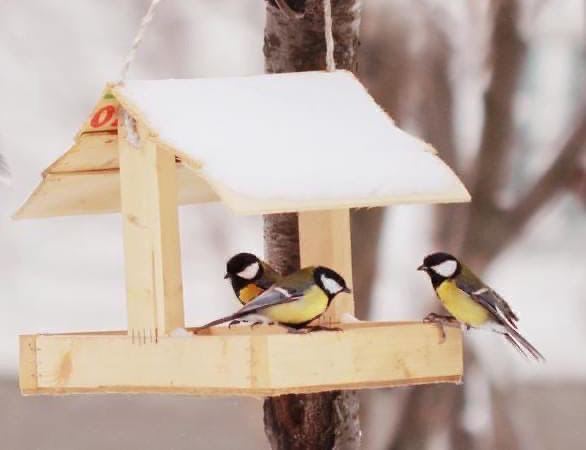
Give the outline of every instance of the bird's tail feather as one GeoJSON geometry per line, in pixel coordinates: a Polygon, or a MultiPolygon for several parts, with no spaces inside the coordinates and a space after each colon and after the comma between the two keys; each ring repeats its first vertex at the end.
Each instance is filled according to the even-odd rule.
{"type": "Polygon", "coordinates": [[[545,359],[543,355],[526,339],[517,331],[511,327],[507,327],[507,331],[505,332],[505,336],[510,343],[522,354],[527,358],[531,357],[537,361],[545,362],[545,359]]]}
{"type": "Polygon", "coordinates": [[[217,319],[194,329],[193,332],[197,334],[197,332],[224,323],[229,322],[238,318],[242,316],[241,314],[235,313],[218,319],[217,319]]]}

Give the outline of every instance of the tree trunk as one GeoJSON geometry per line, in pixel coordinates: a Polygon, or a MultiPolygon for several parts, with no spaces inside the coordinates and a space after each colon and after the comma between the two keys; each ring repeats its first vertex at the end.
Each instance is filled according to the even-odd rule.
{"type": "MultiPolygon", "coordinates": [[[[354,392],[333,391],[324,393],[304,395],[287,395],[264,399],[264,415],[265,431],[272,449],[358,449],[360,445],[360,431],[358,415],[358,399],[354,392]]],[[[298,20],[278,10],[275,0],[269,0],[267,4],[264,48],[266,72],[273,73],[319,70],[325,69],[325,47],[323,5],[322,0],[286,0],[292,10],[303,13],[303,17],[298,20]]],[[[297,214],[265,215],[264,223],[265,255],[269,263],[282,273],[289,273],[299,268],[299,244],[297,214]]],[[[335,43],[335,58],[337,68],[355,71],[360,10],[357,6],[357,0],[332,0],[333,32],[335,43]]],[[[292,129],[297,124],[291,124],[292,129]]]]}

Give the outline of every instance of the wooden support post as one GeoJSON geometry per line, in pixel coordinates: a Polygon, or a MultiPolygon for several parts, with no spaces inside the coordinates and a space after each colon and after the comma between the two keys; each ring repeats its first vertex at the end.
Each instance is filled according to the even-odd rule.
{"type": "Polygon", "coordinates": [[[143,340],[156,340],[158,335],[166,334],[179,327],[184,327],[181,261],[177,206],[177,189],[175,155],[158,147],[142,124],[136,122],[122,110],[120,114],[118,136],[120,171],[121,207],[123,222],[127,294],[128,328],[129,334],[143,340]]]}
{"type": "MultiPolygon", "coordinates": [[[[352,287],[352,265],[350,219],[350,212],[347,208],[342,210],[317,211],[303,212],[299,213],[299,239],[301,267],[312,265],[322,265],[333,269],[342,275],[350,287],[352,287]]],[[[346,313],[354,314],[354,299],[352,294],[340,294],[333,302],[327,312],[321,319],[321,323],[334,323],[339,322],[342,315],[346,313]]]]}

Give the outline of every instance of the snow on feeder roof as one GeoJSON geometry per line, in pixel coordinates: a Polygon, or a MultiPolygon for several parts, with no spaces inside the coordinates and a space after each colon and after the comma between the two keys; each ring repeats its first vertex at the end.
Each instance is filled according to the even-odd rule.
{"type": "Polygon", "coordinates": [[[221,79],[134,81],[110,86],[76,137],[74,145],[43,173],[43,181],[16,215],[21,218],[122,211],[125,259],[127,331],[27,335],[20,338],[20,387],[25,394],[52,394],[102,392],[153,392],[230,395],[275,395],[444,382],[460,382],[463,370],[461,330],[449,328],[445,342],[440,344],[434,324],[379,322],[344,323],[354,312],[353,294],[339,294],[319,321],[338,324],[343,333],[286,334],[278,325],[239,329],[214,327],[205,335],[179,337],[174,331],[185,328],[180,243],[177,204],[220,200],[237,213],[264,213],[298,211],[299,256],[302,267],[321,264],[335,269],[352,285],[350,208],[413,202],[423,203],[469,201],[469,195],[460,181],[427,144],[397,128],[350,72],[316,72],[221,79]],[[319,362],[329,370],[307,370],[319,362]]]}
{"type": "Polygon", "coordinates": [[[16,218],[25,218],[120,211],[120,201],[116,129],[117,111],[120,105],[139,123],[144,124],[153,140],[177,157],[178,203],[197,203],[220,200],[236,213],[249,214],[380,206],[401,203],[441,203],[470,201],[469,194],[461,182],[430,145],[398,128],[350,71],[338,71],[334,73],[315,72],[230,78],[141,81],[130,81],[122,85],[110,85],[91,117],[76,137],[74,146],[43,173],[43,181],[27,202],[16,214],[16,218]]]}

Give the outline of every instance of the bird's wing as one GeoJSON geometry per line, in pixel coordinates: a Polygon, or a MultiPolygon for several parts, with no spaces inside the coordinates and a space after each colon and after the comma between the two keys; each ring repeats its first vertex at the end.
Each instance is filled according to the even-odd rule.
{"type": "Polygon", "coordinates": [[[314,267],[308,267],[280,279],[278,283],[272,286],[253,300],[240,309],[236,314],[240,314],[244,315],[260,311],[268,307],[284,303],[288,303],[296,300],[302,297],[306,290],[309,289],[314,282],[313,273],[314,267]]]}
{"type": "Polygon", "coordinates": [[[495,298],[498,305],[498,309],[501,311],[508,322],[513,328],[518,328],[516,323],[519,319],[515,312],[511,309],[510,305],[494,290],[490,289],[490,291],[495,298]]]}
{"type": "Polygon", "coordinates": [[[472,298],[486,308],[494,317],[498,322],[516,329],[518,318],[509,305],[501,296],[492,289],[486,285],[472,273],[468,269],[464,269],[460,276],[456,277],[455,281],[458,288],[464,291],[472,298]]]}
{"type": "Polygon", "coordinates": [[[503,327],[502,331],[494,330],[504,335],[509,342],[525,357],[531,357],[538,361],[545,361],[543,355],[526,339],[517,331],[517,324],[518,318],[504,299],[493,290],[476,277],[470,270],[464,269],[461,275],[464,275],[456,278],[456,285],[473,299],[488,310],[498,324],[503,327]]]}
{"type": "Polygon", "coordinates": [[[247,304],[235,313],[240,317],[245,315],[254,313],[275,305],[292,302],[300,298],[303,294],[303,289],[288,289],[275,285],[274,285],[247,304]]]}
{"type": "Polygon", "coordinates": [[[231,315],[220,318],[215,320],[195,329],[196,333],[207,328],[231,321],[236,320],[245,316],[257,313],[269,307],[295,301],[302,297],[306,286],[303,286],[293,289],[275,285],[264,292],[231,315]]]}
{"type": "Polygon", "coordinates": [[[217,325],[244,317],[248,315],[260,312],[269,307],[295,301],[301,298],[309,287],[314,283],[313,274],[314,267],[308,267],[288,276],[281,278],[278,283],[274,285],[231,315],[217,319],[202,326],[197,328],[195,332],[217,325]]]}

